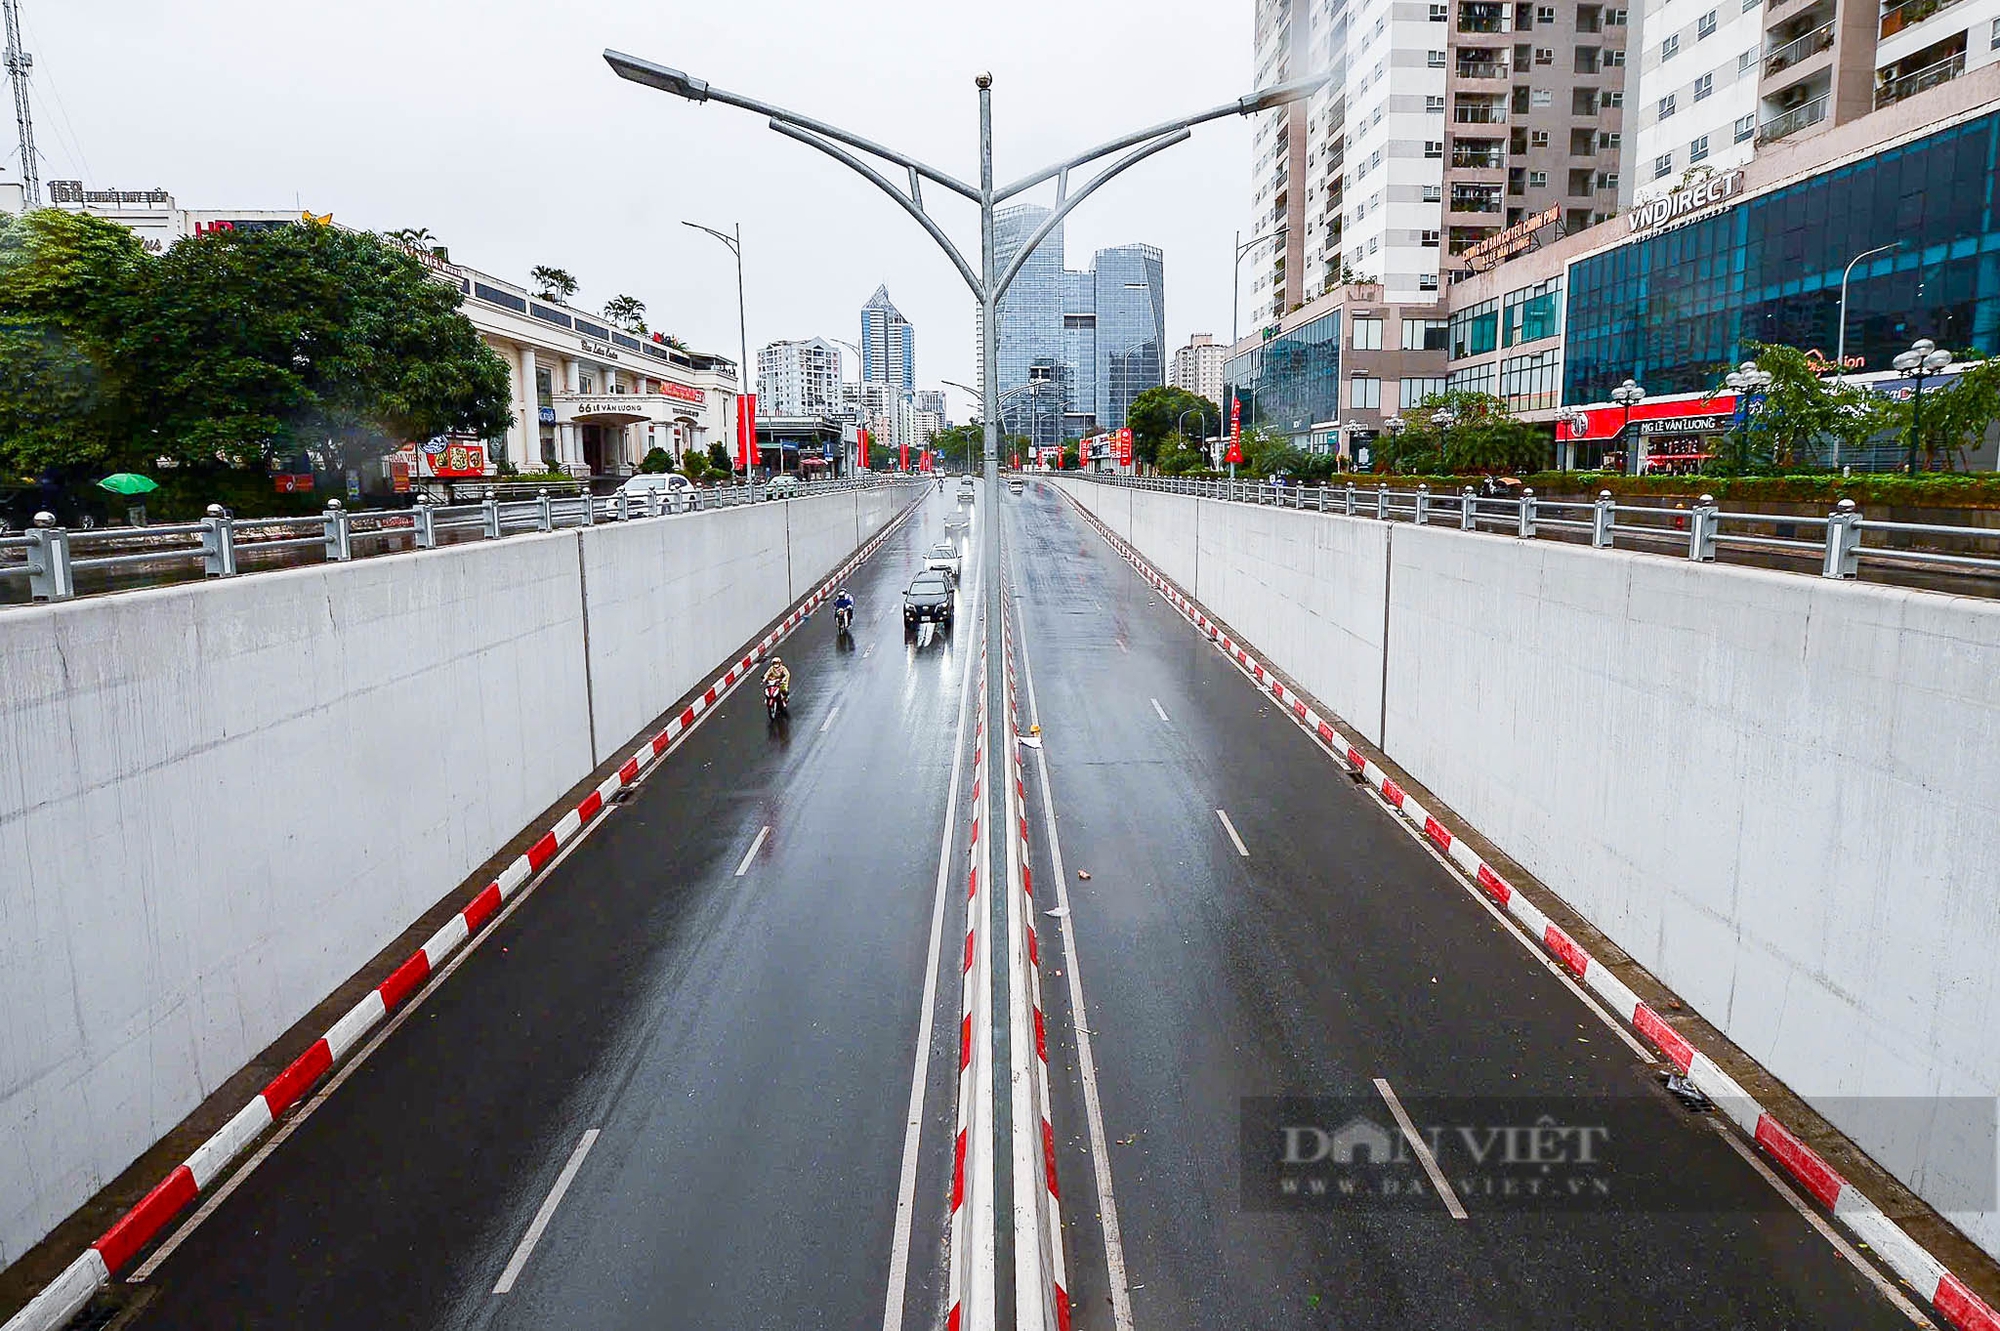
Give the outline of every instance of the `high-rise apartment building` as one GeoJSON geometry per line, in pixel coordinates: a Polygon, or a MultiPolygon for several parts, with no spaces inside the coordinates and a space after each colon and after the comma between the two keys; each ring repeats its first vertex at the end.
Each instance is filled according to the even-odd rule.
{"type": "Polygon", "coordinates": [[[880,286],[861,311],[863,379],[871,383],[887,383],[906,393],[914,390],[914,329],[891,301],[885,286],[880,286]]]}
{"type": "Polygon", "coordinates": [[[1204,397],[1215,404],[1221,401],[1222,369],[1228,349],[1215,342],[1212,334],[1192,334],[1189,343],[1175,352],[1170,383],[1176,388],[1204,397]]]}
{"type": "MultiPolygon", "coordinates": [[[[1305,261],[1310,205],[1306,186],[1309,144],[1308,120],[1319,99],[1312,103],[1296,102],[1258,113],[1254,118],[1251,218],[1243,240],[1269,235],[1273,239],[1246,254],[1236,276],[1240,284],[1242,267],[1250,270],[1250,321],[1271,322],[1317,293],[1305,261]]],[[[1318,12],[1331,7],[1327,0],[1255,0],[1254,87],[1266,87],[1303,77],[1314,67],[1313,38],[1318,12]]]]}
{"type": "Polygon", "coordinates": [[[1758,0],[1672,0],[1645,13],[1635,100],[1634,197],[1642,201],[1675,190],[1701,168],[1730,171],[1773,143],[1815,135],[2000,59],[2000,0],[1758,0]]]}
{"type": "MultiPolygon", "coordinates": [[[[1155,248],[1137,245],[1100,250],[1087,272],[1066,270],[1060,225],[1035,248],[999,306],[997,355],[1004,428],[1046,446],[1124,424],[1130,401],[1146,388],[1164,383],[1165,353],[1163,255],[1155,248]]],[[[996,263],[1004,269],[1047,218],[1050,210],[1037,204],[1001,209],[996,218],[996,263]]]]}
{"type": "Polygon", "coordinates": [[[841,356],[837,346],[818,338],[802,341],[778,341],[760,348],[757,359],[757,387],[760,412],[767,416],[800,417],[835,413],[844,405],[841,389],[841,356]]]}
{"type": "Polygon", "coordinates": [[[946,428],[949,424],[949,412],[945,393],[940,389],[918,390],[912,396],[913,407],[919,412],[935,416],[939,422],[937,428],[946,428]]]}
{"type": "Polygon", "coordinates": [[[1627,9],[1617,4],[1494,0],[1294,0],[1288,5],[1269,0],[1258,8],[1257,51],[1260,63],[1303,46],[1302,66],[1332,71],[1334,77],[1302,110],[1307,142],[1297,170],[1276,168],[1277,138],[1294,132],[1290,121],[1256,144],[1259,220],[1303,232],[1303,248],[1276,265],[1284,274],[1257,291],[1282,289],[1283,300],[1261,299],[1256,307],[1261,320],[1348,282],[1382,286],[1381,300],[1400,306],[1438,301],[1451,282],[1489,264],[1494,255],[1602,221],[1618,208],[1626,75],[1627,9]],[[1284,218],[1269,210],[1280,197],[1288,211],[1284,218]],[[1302,204],[1291,182],[1305,181],[1302,204]]]}

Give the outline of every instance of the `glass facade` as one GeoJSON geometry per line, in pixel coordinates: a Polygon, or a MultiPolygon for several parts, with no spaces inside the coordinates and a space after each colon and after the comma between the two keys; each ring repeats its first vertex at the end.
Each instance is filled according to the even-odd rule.
{"type": "Polygon", "coordinates": [[[1313,423],[1337,420],[1340,410],[1341,313],[1336,310],[1268,340],[1243,355],[1232,358],[1224,365],[1224,427],[1226,431],[1230,397],[1242,402],[1242,420],[1246,428],[1254,424],[1295,436],[1307,436],[1313,423]]]}
{"type": "Polygon", "coordinates": [[[1165,383],[1165,309],[1162,252],[1151,247],[1134,245],[1099,251],[1095,257],[1096,369],[1096,416],[1099,430],[1124,427],[1131,402],[1142,391],[1165,383]]]}
{"type": "Polygon", "coordinates": [[[862,327],[863,379],[871,383],[886,383],[906,393],[914,390],[914,329],[892,303],[885,287],[878,287],[878,291],[862,309],[862,327]]]}
{"type": "MultiPolygon", "coordinates": [[[[1050,379],[1073,379],[1074,375],[1052,374],[1051,367],[1065,365],[1063,233],[1059,225],[1028,258],[1000,303],[997,356],[1001,394],[1050,379]]],[[[1038,388],[1003,398],[1003,428],[1010,434],[1028,435],[1039,446],[1053,445],[1061,440],[1061,412],[1049,410],[1048,390],[1038,388]]],[[[1034,204],[998,210],[995,220],[996,268],[1004,272],[1051,210],[1034,204]]]]}
{"type": "Polygon", "coordinates": [[[1757,341],[1783,343],[1833,356],[1837,342],[1841,273],[1852,256],[1900,238],[1901,249],[1855,266],[1849,287],[1846,350],[1877,371],[1920,336],[1953,350],[2000,351],[2000,199],[1996,199],[2000,114],[1990,114],[1742,202],[1716,215],[1580,260],[1571,267],[1563,399],[1571,403],[1606,402],[1611,389],[1630,376],[1652,395],[1707,390],[1757,341]]]}

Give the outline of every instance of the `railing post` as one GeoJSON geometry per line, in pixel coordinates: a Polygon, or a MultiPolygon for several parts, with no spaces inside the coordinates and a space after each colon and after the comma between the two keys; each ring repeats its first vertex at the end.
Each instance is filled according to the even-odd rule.
{"type": "Polygon", "coordinates": [[[595,504],[594,497],[586,488],[581,496],[581,516],[580,525],[586,527],[595,526],[595,504]]]}
{"type": "Polygon", "coordinates": [[[35,601],[57,601],[70,599],[75,595],[68,530],[57,526],[53,513],[42,511],[34,515],[34,526],[25,533],[29,541],[27,552],[31,597],[35,601]]]}
{"type": "Polygon", "coordinates": [[[1319,488],[1318,503],[1318,511],[1323,514],[1327,511],[1327,486],[1323,483],[1319,488]]]}
{"type": "Polygon", "coordinates": [[[1591,545],[1595,548],[1612,548],[1614,543],[1615,507],[1613,496],[1609,490],[1602,490],[1593,507],[1591,545]]]}
{"type": "Polygon", "coordinates": [[[1522,538],[1534,538],[1537,533],[1537,501],[1531,487],[1524,487],[1522,496],[1519,502],[1518,525],[1517,534],[1522,538]]]}
{"type": "Polygon", "coordinates": [[[412,509],[412,515],[415,547],[419,549],[429,549],[437,547],[435,516],[427,496],[420,495],[412,509]]]}
{"type": "Polygon", "coordinates": [[[1718,507],[1711,495],[1703,494],[1691,511],[1689,525],[1689,560],[1711,562],[1715,559],[1716,534],[1719,524],[1718,507]]]}
{"type": "Polygon", "coordinates": [[[1862,516],[1851,499],[1842,499],[1828,521],[1822,577],[1848,579],[1857,578],[1862,516]]]}
{"type": "Polygon", "coordinates": [[[1414,525],[1427,525],[1429,518],[1430,491],[1427,484],[1420,484],[1417,489],[1414,510],[1414,525]]]}
{"type": "Polygon", "coordinates": [[[492,488],[487,488],[481,505],[484,527],[484,534],[487,539],[498,539],[502,536],[501,518],[496,493],[492,488]]]}
{"type": "Polygon", "coordinates": [[[1389,487],[1386,482],[1378,483],[1377,494],[1376,516],[1380,521],[1390,521],[1390,502],[1389,487]]]}
{"type": "Polygon", "coordinates": [[[339,499],[329,499],[323,518],[326,557],[329,561],[346,562],[352,559],[350,516],[339,499]]]}
{"type": "Polygon", "coordinates": [[[233,520],[221,504],[211,504],[206,507],[201,538],[205,576],[212,578],[235,576],[238,572],[233,534],[233,520]]]}
{"type": "Polygon", "coordinates": [[[1344,484],[1344,496],[1345,500],[1344,511],[1345,516],[1350,517],[1356,516],[1357,510],[1357,489],[1354,482],[1349,481],[1344,484]]]}
{"type": "Polygon", "coordinates": [[[1465,531],[1476,531],[1476,493],[1473,487],[1467,486],[1462,488],[1460,510],[1460,530],[1465,531]]]}
{"type": "Polygon", "coordinates": [[[537,506],[537,519],[539,530],[546,532],[553,530],[553,517],[552,502],[547,490],[542,488],[538,493],[536,500],[537,506]]]}

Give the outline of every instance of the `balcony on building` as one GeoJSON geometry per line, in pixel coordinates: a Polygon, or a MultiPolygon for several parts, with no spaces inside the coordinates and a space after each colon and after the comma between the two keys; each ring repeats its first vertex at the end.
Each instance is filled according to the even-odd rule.
{"type": "Polygon", "coordinates": [[[1932,16],[1961,2],[1961,0],[1903,0],[1903,2],[1885,4],[1879,27],[1879,36],[1884,39],[1923,22],[1932,16]]]}
{"type": "Polygon", "coordinates": [[[1485,33],[1499,33],[1509,31],[1507,5],[1490,0],[1462,0],[1459,6],[1457,29],[1462,32],[1485,33]]]}
{"type": "Polygon", "coordinates": [[[1454,183],[1451,187],[1448,208],[1452,214],[1500,214],[1503,210],[1503,184],[1479,185],[1454,183]]]}
{"type": "Polygon", "coordinates": [[[1507,109],[1503,98],[1495,96],[1479,96],[1459,95],[1454,98],[1453,119],[1456,124],[1505,124],[1507,120],[1507,109]]]}
{"type": "Polygon", "coordinates": [[[1822,68],[1813,78],[1785,89],[1775,95],[1766,95],[1762,100],[1756,141],[1759,146],[1778,141],[1826,121],[1830,113],[1831,72],[1822,68]]]}
{"type": "Polygon", "coordinates": [[[1827,63],[1813,59],[1831,50],[1835,39],[1835,6],[1821,0],[1767,29],[1763,73],[1764,80],[1790,83],[1827,63]]]}
{"type": "Polygon", "coordinates": [[[1966,32],[1962,31],[1911,54],[1878,71],[1874,105],[1879,109],[1960,77],[1966,70],[1966,32]]]}
{"type": "Polygon", "coordinates": [[[1504,54],[1491,48],[1460,48],[1456,54],[1455,73],[1460,80],[1507,80],[1510,76],[1510,65],[1504,54]]]}
{"type": "Polygon", "coordinates": [[[1500,139],[1462,138],[1454,136],[1451,143],[1450,164],[1454,169],[1465,169],[1498,171],[1506,168],[1505,146],[1500,139]]]}

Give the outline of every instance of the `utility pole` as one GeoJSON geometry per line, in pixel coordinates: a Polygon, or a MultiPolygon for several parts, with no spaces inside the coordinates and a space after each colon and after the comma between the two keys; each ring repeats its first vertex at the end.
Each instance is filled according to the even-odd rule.
{"type": "Polygon", "coordinates": [[[33,64],[32,56],[21,49],[18,0],[0,0],[0,8],[4,9],[6,47],[4,58],[15,101],[25,208],[33,209],[41,207],[37,153],[34,141],[29,93],[29,77],[33,64]]]}

